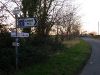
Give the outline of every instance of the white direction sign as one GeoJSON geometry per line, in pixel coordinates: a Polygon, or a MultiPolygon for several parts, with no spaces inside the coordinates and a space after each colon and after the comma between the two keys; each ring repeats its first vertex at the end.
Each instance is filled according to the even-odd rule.
{"type": "Polygon", "coordinates": [[[21,28],[28,27],[33,27],[37,25],[37,19],[35,18],[25,18],[23,19],[19,19],[18,22],[18,27],[23,27],[21,28]]]}
{"type": "Polygon", "coordinates": [[[16,36],[16,32],[11,32],[11,37],[24,37],[29,37],[29,33],[22,33],[24,32],[21,33],[17,33],[17,36],[16,36]]]}
{"type": "Polygon", "coordinates": [[[19,46],[19,43],[14,42],[13,41],[12,46],[19,46]]]}

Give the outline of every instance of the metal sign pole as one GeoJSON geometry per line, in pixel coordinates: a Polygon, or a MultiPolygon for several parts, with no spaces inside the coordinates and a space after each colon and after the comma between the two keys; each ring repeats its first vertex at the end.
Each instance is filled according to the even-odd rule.
{"type": "Polygon", "coordinates": [[[20,12],[20,8],[19,7],[15,7],[13,11],[14,16],[15,14],[15,18],[16,22],[15,20],[16,30],[16,36],[15,40],[16,44],[15,44],[16,56],[16,71],[18,68],[18,39],[17,26],[17,16],[20,12]]]}
{"type": "MultiPolygon", "coordinates": [[[[17,36],[15,41],[16,41],[15,51],[16,49],[16,71],[18,68],[18,44],[17,46],[18,42],[18,38],[17,36]]],[[[17,35],[17,14],[15,15],[16,23],[16,37],[17,35]]]]}

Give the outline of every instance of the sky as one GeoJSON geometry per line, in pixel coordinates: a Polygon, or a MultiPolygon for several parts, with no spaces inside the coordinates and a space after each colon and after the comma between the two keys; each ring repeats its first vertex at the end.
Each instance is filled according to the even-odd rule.
{"type": "MultiPolygon", "coordinates": [[[[87,32],[95,32],[98,33],[98,20],[100,22],[100,0],[75,0],[75,4],[76,4],[76,6],[78,6],[78,11],[77,11],[79,15],[81,16],[81,23],[82,23],[82,31],[87,31],[87,32]]],[[[12,4],[11,7],[12,7],[12,4]]],[[[0,0],[1,1],[1,0],[0,0]]],[[[3,0],[2,1],[3,1],[3,0]]],[[[12,21],[12,20],[11,21],[12,21]]],[[[99,23],[100,24],[100,23],[99,23]]],[[[100,27],[100,26],[99,27],[100,27]]],[[[99,29],[100,30],[100,29],[99,29]]],[[[100,32],[99,33],[100,33],[100,32]]]]}
{"type": "MultiPolygon", "coordinates": [[[[82,29],[83,30],[84,30],[88,32],[94,32],[98,33],[98,20],[100,23],[100,0],[76,0],[77,5],[79,5],[79,9],[78,12],[81,16],[82,26],[83,24],[82,29]]],[[[99,25],[99,27],[100,27],[100,26],[99,25]]],[[[100,33],[100,32],[99,31],[99,33],[100,33]]]]}

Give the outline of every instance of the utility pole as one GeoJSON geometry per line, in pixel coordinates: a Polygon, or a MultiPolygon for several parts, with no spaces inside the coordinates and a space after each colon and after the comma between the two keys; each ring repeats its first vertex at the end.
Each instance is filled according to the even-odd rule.
{"type": "Polygon", "coordinates": [[[98,22],[98,36],[99,34],[99,20],[98,22]]]}

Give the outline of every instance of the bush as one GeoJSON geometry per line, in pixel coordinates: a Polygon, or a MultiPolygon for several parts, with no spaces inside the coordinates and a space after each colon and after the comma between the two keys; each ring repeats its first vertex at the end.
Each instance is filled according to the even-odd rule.
{"type": "MultiPolygon", "coordinates": [[[[47,47],[40,46],[39,48],[39,46],[37,47],[26,45],[28,46],[24,46],[19,49],[19,66],[22,67],[31,65],[33,63],[39,63],[45,61],[48,57],[48,53],[49,55],[47,48],[47,47]]],[[[49,46],[49,48],[50,48],[50,47],[49,46]]]]}
{"type": "Polygon", "coordinates": [[[1,44],[0,42],[0,48],[12,47],[13,38],[11,38],[10,33],[6,32],[4,33],[0,33],[0,40],[1,44]]]}
{"type": "Polygon", "coordinates": [[[34,37],[32,40],[32,38],[28,39],[30,38],[27,39],[26,37],[26,41],[22,39],[20,41],[21,46],[20,44],[19,55],[19,62],[20,60],[19,64],[21,65],[19,65],[20,67],[27,66],[33,63],[40,63],[45,61],[53,54],[58,50],[62,50],[62,49],[64,45],[60,43],[56,43],[56,42],[51,39],[53,38],[49,38],[42,40],[39,39],[34,37]]]}
{"type": "Polygon", "coordinates": [[[7,72],[7,73],[11,71],[12,70],[14,70],[15,66],[15,50],[10,48],[3,48],[1,49],[0,50],[0,70],[7,72]]]}
{"type": "MultiPolygon", "coordinates": [[[[31,37],[29,38],[21,38],[19,39],[20,45],[18,48],[18,64],[19,68],[21,68],[29,66],[33,64],[34,62],[34,64],[39,63],[46,62],[50,56],[54,54],[57,50],[63,50],[61,49],[63,45],[59,42],[60,43],[53,41],[55,40],[51,38],[51,37],[43,39],[44,40],[35,37],[31,37]]],[[[0,71],[3,71],[7,73],[7,74],[4,75],[8,75],[9,73],[10,72],[14,70],[15,70],[16,62],[16,52],[14,47],[12,47],[12,43],[14,39],[12,38],[11,37],[9,33],[0,33],[0,41],[3,43],[0,43],[0,71]]],[[[0,73],[2,75],[1,72],[0,73]]]]}

